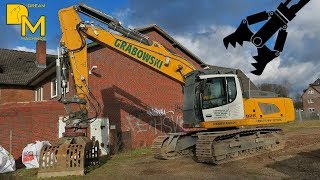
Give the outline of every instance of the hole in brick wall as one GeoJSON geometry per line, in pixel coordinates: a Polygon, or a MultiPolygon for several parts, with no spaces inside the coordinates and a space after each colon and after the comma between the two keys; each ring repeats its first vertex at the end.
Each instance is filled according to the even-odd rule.
{"type": "Polygon", "coordinates": [[[4,71],[2,67],[0,67],[0,73],[4,73],[4,71]]]}

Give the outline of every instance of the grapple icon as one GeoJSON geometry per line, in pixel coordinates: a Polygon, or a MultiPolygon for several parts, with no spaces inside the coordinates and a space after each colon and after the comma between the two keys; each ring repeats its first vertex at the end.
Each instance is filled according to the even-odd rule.
{"type": "Polygon", "coordinates": [[[289,7],[288,6],[291,0],[286,0],[285,2],[280,4],[275,11],[268,12],[264,11],[247,17],[243,19],[236,31],[223,39],[224,44],[227,49],[230,43],[234,48],[238,42],[242,47],[244,40],[253,43],[257,48],[258,55],[253,57],[257,62],[251,64],[257,69],[250,72],[256,75],[261,75],[265,68],[268,63],[280,55],[283,50],[287,36],[287,24],[295,17],[297,12],[303,8],[310,0],[301,0],[297,3],[289,7]],[[249,29],[249,25],[254,24],[268,20],[255,34],[249,29]],[[275,44],[273,50],[268,48],[265,43],[277,32],[278,32],[275,44]]]}

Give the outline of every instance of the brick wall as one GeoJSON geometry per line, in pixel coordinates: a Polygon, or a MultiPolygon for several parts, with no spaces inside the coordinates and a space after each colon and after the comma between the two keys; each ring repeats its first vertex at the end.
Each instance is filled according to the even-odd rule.
{"type": "Polygon", "coordinates": [[[36,140],[49,140],[52,144],[58,137],[58,117],[65,114],[65,110],[61,104],[53,101],[49,102],[44,101],[44,102],[15,103],[8,103],[0,105],[0,127],[1,131],[0,136],[0,143],[5,149],[9,151],[10,138],[10,128],[13,132],[12,141],[12,153],[17,160],[21,155],[23,148],[29,143],[31,143],[36,140]]]}
{"type": "Polygon", "coordinates": [[[28,89],[19,87],[9,86],[1,87],[0,88],[0,104],[12,102],[18,102],[33,101],[34,99],[34,92],[32,89],[28,89]]]}
{"type": "Polygon", "coordinates": [[[309,108],[315,108],[315,113],[319,113],[320,111],[320,96],[319,92],[318,92],[314,89],[311,87],[309,87],[304,93],[302,96],[303,108],[305,112],[309,112],[309,108]],[[310,90],[313,90],[314,93],[312,94],[308,94],[309,89],[310,90]],[[308,102],[309,99],[312,99],[313,103],[308,102]]]}
{"type": "Polygon", "coordinates": [[[51,80],[55,78],[55,74],[52,74],[52,75],[48,77],[34,88],[30,87],[20,86],[4,86],[0,87],[0,104],[15,102],[30,102],[35,100],[35,89],[41,87],[43,88],[43,100],[49,101],[51,100],[56,101],[56,98],[51,98],[51,80]]]}
{"type": "MultiPolygon", "coordinates": [[[[108,48],[101,46],[97,46],[89,49],[88,53],[89,63],[89,68],[96,66],[99,68],[94,70],[94,74],[89,76],[89,84],[93,92],[102,105],[102,117],[108,117],[111,125],[115,125],[115,129],[110,130],[110,139],[114,152],[118,149],[128,149],[141,147],[151,145],[154,138],[160,135],[171,132],[177,132],[181,131],[182,121],[182,107],[183,99],[182,86],[178,83],[163,75],[145,66],[140,64],[129,57],[108,48]],[[152,115],[160,112],[161,116],[152,115]]],[[[150,38],[159,42],[171,50],[181,55],[190,61],[198,68],[201,66],[171,44],[164,37],[153,31],[146,33],[150,38]]]]}

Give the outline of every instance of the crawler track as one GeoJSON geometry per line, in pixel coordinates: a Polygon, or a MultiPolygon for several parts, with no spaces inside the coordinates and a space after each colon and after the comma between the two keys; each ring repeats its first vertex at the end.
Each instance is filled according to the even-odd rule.
{"type": "Polygon", "coordinates": [[[220,133],[199,133],[198,136],[199,138],[196,145],[196,155],[198,162],[220,164],[245,158],[272,151],[278,150],[283,148],[285,143],[282,131],[280,129],[268,128],[262,128],[258,129],[251,129],[239,130],[218,134],[220,133]]]}
{"type": "Polygon", "coordinates": [[[170,137],[167,135],[165,136],[158,136],[156,139],[155,138],[151,147],[152,152],[155,158],[160,159],[165,159],[163,160],[170,159],[164,152],[165,151],[163,146],[165,141],[170,137]]]}
{"type": "MultiPolygon", "coordinates": [[[[225,131],[205,132],[199,132],[195,134],[190,134],[185,136],[192,136],[198,139],[194,141],[195,144],[188,149],[172,150],[168,150],[169,141],[173,142],[169,135],[160,136],[155,139],[151,148],[155,158],[167,160],[190,154],[195,154],[197,162],[217,164],[220,164],[245,158],[284,148],[285,141],[283,133],[281,129],[271,128],[254,128],[250,129],[241,129],[225,131]]],[[[180,140],[179,140],[174,143],[179,144],[180,140]]]]}

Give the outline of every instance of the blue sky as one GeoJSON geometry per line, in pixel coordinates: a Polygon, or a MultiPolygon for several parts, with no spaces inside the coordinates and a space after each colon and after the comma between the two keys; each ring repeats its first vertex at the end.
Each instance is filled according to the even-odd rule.
{"type": "MultiPolygon", "coordinates": [[[[82,0],[81,2],[98,9],[119,19],[125,26],[134,27],[139,27],[151,24],[156,24],[162,28],[205,62],[209,64],[234,68],[239,68],[244,72],[257,84],[265,82],[281,84],[285,82],[290,84],[291,93],[300,92],[320,76],[320,64],[318,61],[319,54],[317,49],[320,45],[320,22],[320,13],[318,13],[320,6],[320,0],[313,0],[303,9],[298,13],[296,18],[288,24],[288,30],[289,34],[287,40],[284,50],[280,57],[270,63],[267,67],[264,73],[260,76],[254,76],[249,72],[255,69],[249,64],[255,61],[252,57],[256,55],[256,49],[250,44],[246,44],[242,47],[230,48],[226,50],[223,45],[222,39],[236,29],[243,18],[252,14],[263,11],[270,11],[274,10],[282,0],[261,0],[257,1],[249,0],[164,0],[160,1],[150,0],[82,0]]],[[[35,47],[35,41],[28,41],[20,40],[19,30],[19,26],[11,26],[5,25],[5,8],[7,3],[20,3],[26,5],[35,3],[40,4],[46,4],[46,8],[29,8],[29,17],[34,23],[40,15],[46,15],[46,27],[47,52],[53,53],[58,45],[61,33],[57,14],[59,9],[75,5],[81,1],[71,0],[23,0],[0,0],[0,48],[18,49],[28,51],[34,51],[35,47]]],[[[260,26],[253,26],[252,29],[255,30],[260,26]]],[[[272,39],[268,44],[272,48],[272,39]]],[[[293,0],[291,4],[296,2],[299,0],[293,0]]]]}
{"type": "MultiPolygon", "coordinates": [[[[5,14],[6,10],[6,4],[11,3],[19,3],[28,6],[28,4],[45,4],[45,8],[29,8],[29,18],[32,23],[36,22],[41,15],[45,15],[46,19],[46,32],[47,48],[52,49],[56,49],[61,35],[60,26],[59,28],[58,12],[60,9],[74,5],[81,1],[71,0],[61,1],[37,0],[25,0],[27,1],[19,0],[0,0],[0,7],[1,17],[1,29],[6,23],[6,18],[5,14]]],[[[10,25],[4,28],[7,30],[5,35],[3,34],[2,36],[10,36],[10,43],[6,44],[2,43],[0,44],[0,48],[8,48],[12,49],[18,46],[24,46],[31,49],[35,48],[35,41],[20,40],[20,38],[18,35],[20,26],[10,25]]],[[[83,0],[80,2],[83,2],[93,7],[99,7],[100,11],[109,12],[115,12],[126,5],[126,0],[114,0],[106,1],[102,3],[98,1],[90,0],[83,0]]]]}

